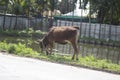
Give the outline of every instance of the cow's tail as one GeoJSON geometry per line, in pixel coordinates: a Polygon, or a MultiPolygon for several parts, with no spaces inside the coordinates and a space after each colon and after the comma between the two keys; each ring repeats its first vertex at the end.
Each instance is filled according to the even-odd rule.
{"type": "Polygon", "coordinates": [[[73,27],[79,30],[80,28],[75,26],[73,27]]]}

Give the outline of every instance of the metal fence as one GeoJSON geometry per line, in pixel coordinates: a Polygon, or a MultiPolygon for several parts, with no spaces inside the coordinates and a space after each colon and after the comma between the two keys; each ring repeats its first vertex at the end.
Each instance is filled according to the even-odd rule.
{"type": "MultiPolygon", "coordinates": [[[[79,56],[85,57],[88,56],[92,56],[96,59],[101,59],[109,61],[107,62],[117,63],[115,64],[120,64],[120,49],[115,47],[102,46],[98,45],[94,45],[82,43],[79,43],[77,44],[79,52],[79,56]]],[[[55,44],[55,47],[54,47],[57,51],[57,53],[62,54],[71,55],[75,52],[72,51],[74,51],[71,45],[72,44],[63,45],[59,44],[55,44]]]]}
{"type": "MultiPolygon", "coordinates": [[[[84,1],[80,0],[76,0],[76,2],[72,4],[74,8],[72,9],[75,9],[71,11],[71,6],[70,8],[66,1],[66,3],[63,4],[69,7],[64,7],[66,11],[65,12],[64,14],[55,16],[54,19],[55,19],[55,23],[52,25],[61,26],[76,26],[80,27],[80,32],[79,41],[82,42],[96,44],[111,46],[113,46],[120,47],[120,25],[112,25],[112,21],[113,17],[112,12],[112,10],[110,14],[107,15],[112,15],[107,17],[109,17],[107,21],[108,22],[102,21],[102,20],[104,12],[100,12],[99,17],[96,16],[96,14],[90,14],[92,13],[91,9],[92,10],[90,3],[89,2],[86,6],[86,9],[84,9],[83,5],[85,4],[84,1]]],[[[56,6],[57,7],[56,9],[60,10],[62,9],[58,6],[56,6]]],[[[69,4],[69,1],[68,2],[69,4]]]]}
{"type": "MultiPolygon", "coordinates": [[[[120,48],[119,50],[120,46],[120,26],[106,24],[94,23],[82,22],[78,22],[63,20],[56,20],[53,25],[59,26],[63,27],[61,26],[76,26],[80,27],[80,29],[79,34],[80,32],[79,39],[80,43],[78,43],[79,56],[80,54],[82,57],[89,56],[93,56],[98,59],[104,59],[108,61],[108,62],[112,62],[115,63],[120,64],[120,48]]],[[[55,49],[59,50],[56,52],[63,54],[69,54],[73,53],[73,49],[71,45],[70,44],[66,45],[64,45],[56,44],[55,47],[55,49]]]]}
{"type": "Polygon", "coordinates": [[[10,14],[5,14],[7,15],[0,14],[0,30],[21,30],[29,28],[33,28],[34,30],[39,29],[37,30],[47,31],[48,29],[48,24],[49,26],[48,19],[49,18],[41,17],[42,18],[34,17],[28,17],[20,15],[19,16],[17,15],[18,16],[10,14]],[[5,20],[4,18],[5,15],[5,20]],[[4,28],[3,26],[4,24],[4,28]]]}
{"type": "MultiPolygon", "coordinates": [[[[53,18],[53,26],[76,26],[80,27],[79,34],[80,32],[79,38],[79,42],[86,43],[90,43],[95,45],[90,46],[85,44],[79,44],[78,47],[79,51],[81,56],[89,56],[93,55],[94,57],[102,59],[107,59],[109,62],[109,60],[115,63],[120,64],[120,29],[120,25],[105,24],[101,23],[103,22],[99,23],[95,20],[91,18],[91,16],[88,17],[90,18],[85,18],[83,17],[85,13],[88,13],[88,11],[85,12],[84,10],[78,10],[79,6],[76,2],[75,6],[73,3],[74,10],[72,11],[71,10],[71,8],[67,7],[65,7],[68,13],[67,14],[65,10],[65,14],[60,14],[56,20],[56,17],[54,16],[50,18],[53,18]],[[96,46],[96,44],[102,45],[106,45],[104,46],[96,46]],[[79,15],[79,17],[76,17],[76,15],[79,15]],[[77,12],[77,10],[80,11],[82,12],[77,12]],[[72,15],[69,15],[70,14],[72,15]]],[[[51,19],[50,21],[48,17],[36,18],[38,17],[28,17],[18,16],[10,15],[6,15],[5,20],[5,28],[8,29],[14,29],[16,25],[18,27],[15,29],[21,30],[19,29],[24,29],[29,28],[38,29],[44,31],[48,31],[48,30],[51,26],[51,19]]],[[[58,51],[60,53],[73,53],[72,46],[70,45],[62,45],[56,44],[55,47],[58,51]]],[[[4,15],[0,15],[0,30],[2,30],[3,29],[4,15]]],[[[61,10],[60,7],[56,7],[56,9],[61,10]]],[[[72,4],[69,5],[64,3],[64,5],[69,6],[72,4]]],[[[64,10],[64,9],[65,8],[61,9],[64,10]]],[[[78,1],[80,0],[76,0],[78,1]]]]}
{"type": "Polygon", "coordinates": [[[112,25],[106,24],[94,23],[80,22],[67,21],[61,20],[56,20],[56,24],[55,22],[54,25],[61,26],[76,26],[80,27],[80,33],[79,40],[82,42],[97,44],[105,45],[109,45],[113,46],[120,47],[120,26],[118,25],[112,25]]]}
{"type": "MultiPolygon", "coordinates": [[[[108,62],[112,62],[115,63],[120,64],[120,48],[119,50],[120,46],[120,25],[115,25],[99,22],[95,19],[92,19],[91,16],[88,18],[83,17],[85,12],[84,10],[79,10],[77,5],[76,3],[76,7],[75,10],[63,15],[57,16],[57,17],[55,16],[54,24],[52,25],[57,26],[76,26],[80,27],[80,29],[79,33],[80,33],[79,37],[79,41],[78,45],[79,55],[83,57],[86,56],[93,56],[98,59],[104,59],[108,61],[108,62]],[[78,15],[79,13],[79,17],[76,17],[76,13],[78,15]],[[78,13],[77,10],[82,12],[80,12],[78,13]],[[91,44],[88,44],[89,43],[91,44]]],[[[56,50],[57,48],[57,52],[63,54],[68,54],[73,53],[73,49],[71,45],[67,44],[69,45],[64,45],[56,44],[55,47],[56,50]]],[[[69,7],[65,7],[68,9],[69,9],[69,7]]]]}

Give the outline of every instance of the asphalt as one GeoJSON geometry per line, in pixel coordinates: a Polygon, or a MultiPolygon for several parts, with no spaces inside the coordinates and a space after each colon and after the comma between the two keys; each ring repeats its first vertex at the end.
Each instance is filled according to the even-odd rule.
{"type": "Polygon", "coordinates": [[[66,65],[59,64],[43,61],[35,59],[19,57],[6,54],[0,53],[0,80],[120,80],[120,75],[109,73],[104,72],[100,71],[93,70],[82,68],[66,65]]]}

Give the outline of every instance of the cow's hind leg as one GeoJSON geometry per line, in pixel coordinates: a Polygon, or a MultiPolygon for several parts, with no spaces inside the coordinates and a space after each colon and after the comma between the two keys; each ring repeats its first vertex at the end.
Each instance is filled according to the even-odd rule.
{"type": "Polygon", "coordinates": [[[74,53],[72,57],[72,59],[73,61],[76,54],[76,60],[78,60],[78,55],[77,42],[75,41],[71,41],[74,51],[74,53]]]}

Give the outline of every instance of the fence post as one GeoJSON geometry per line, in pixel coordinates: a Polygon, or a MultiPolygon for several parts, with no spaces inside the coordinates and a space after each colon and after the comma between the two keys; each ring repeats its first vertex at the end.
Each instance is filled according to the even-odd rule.
{"type": "Polygon", "coordinates": [[[120,64],[120,51],[119,51],[117,60],[117,64],[120,64]]]}
{"type": "MultiPolygon", "coordinates": [[[[91,36],[91,3],[90,1],[89,13],[89,39],[91,36]]],[[[90,43],[90,40],[89,41],[90,43]]]]}
{"type": "MultiPolygon", "coordinates": [[[[110,14],[110,18],[112,19],[110,20],[110,28],[109,28],[109,42],[111,40],[111,27],[113,27],[111,25],[113,21],[113,7],[112,7],[112,9],[110,10],[111,14],[110,14]]],[[[113,5],[112,5],[113,6],[113,5]]]]}

